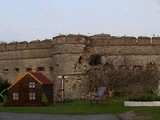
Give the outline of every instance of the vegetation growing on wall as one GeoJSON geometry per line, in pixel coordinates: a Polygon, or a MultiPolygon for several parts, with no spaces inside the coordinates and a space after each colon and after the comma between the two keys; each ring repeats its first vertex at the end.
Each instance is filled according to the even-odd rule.
{"type": "Polygon", "coordinates": [[[91,91],[96,87],[97,87],[105,82],[106,83],[110,85],[110,89],[115,91],[116,95],[117,93],[127,95],[137,94],[139,92],[143,92],[141,93],[147,92],[151,92],[155,94],[159,93],[158,88],[158,83],[160,79],[158,68],[154,65],[153,64],[150,66],[146,65],[146,67],[142,68],[142,66],[137,65],[132,66],[132,65],[128,63],[126,59],[124,59],[124,64],[118,67],[114,67],[114,65],[110,62],[106,62],[106,64],[97,64],[96,66],[92,66],[90,70],[88,70],[88,76],[90,83],[90,91],[91,91]],[[139,90],[134,87],[139,87],[139,90]]]}
{"type": "MultiPolygon", "coordinates": [[[[158,70],[156,69],[152,70],[144,69],[136,71],[129,69],[126,69],[122,70],[114,70],[107,72],[109,73],[104,75],[109,78],[108,79],[108,80],[113,90],[114,89],[115,91],[124,90],[125,90],[126,87],[126,91],[128,91],[127,88],[129,89],[129,87],[127,86],[138,84],[142,87],[143,87],[143,91],[146,92],[150,91],[154,93],[155,94],[159,93],[158,92],[158,85],[159,77],[158,70]]],[[[134,91],[131,91],[131,92],[135,92],[134,91]]],[[[136,92],[138,92],[139,91],[135,91],[136,92]]]]}

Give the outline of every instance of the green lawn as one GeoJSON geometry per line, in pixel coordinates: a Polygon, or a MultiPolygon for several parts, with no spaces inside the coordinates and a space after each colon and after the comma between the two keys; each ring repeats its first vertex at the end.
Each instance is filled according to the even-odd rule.
{"type": "Polygon", "coordinates": [[[62,104],[64,103],[58,103],[54,105],[49,106],[37,107],[4,107],[3,104],[0,104],[0,112],[8,112],[25,113],[33,113],[52,114],[112,114],[116,115],[127,112],[128,111],[133,111],[135,112],[137,116],[141,116],[145,119],[149,118],[149,116],[151,116],[153,120],[160,120],[160,107],[124,107],[123,104],[124,98],[120,97],[122,98],[112,98],[105,101],[104,102],[103,104],[92,104],[92,106],[88,100],[78,100],[68,103],[62,104]]]}

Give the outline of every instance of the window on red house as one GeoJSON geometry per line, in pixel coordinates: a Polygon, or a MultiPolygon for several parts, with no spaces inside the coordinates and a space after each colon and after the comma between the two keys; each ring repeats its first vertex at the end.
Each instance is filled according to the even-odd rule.
{"type": "Polygon", "coordinates": [[[29,88],[35,88],[35,82],[29,82],[29,88]]]}
{"type": "Polygon", "coordinates": [[[35,100],[36,98],[36,94],[34,93],[29,93],[29,100],[35,100]]]}
{"type": "Polygon", "coordinates": [[[13,93],[13,100],[19,100],[19,93],[13,93]]]}

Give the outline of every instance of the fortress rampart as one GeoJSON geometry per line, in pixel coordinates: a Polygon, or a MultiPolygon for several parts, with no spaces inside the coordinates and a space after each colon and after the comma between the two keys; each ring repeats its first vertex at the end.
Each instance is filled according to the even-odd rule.
{"type": "Polygon", "coordinates": [[[1,43],[0,46],[0,77],[7,79],[12,82],[16,77],[17,75],[21,75],[27,71],[41,72],[49,78],[55,82],[55,92],[58,90],[61,83],[58,77],[60,75],[69,77],[65,79],[65,89],[66,97],[72,98],[76,98],[83,97],[88,93],[88,88],[89,84],[85,74],[86,70],[90,67],[89,63],[94,55],[98,55],[101,56],[101,64],[105,64],[108,62],[112,62],[113,65],[117,67],[126,64],[133,66],[139,66],[146,67],[147,64],[152,63],[156,64],[160,69],[160,37],[137,37],[139,38],[123,36],[121,37],[111,36],[107,34],[102,34],[91,36],[79,35],[75,35],[69,34],[71,35],[60,35],[55,37],[51,40],[47,40],[39,41],[39,40],[28,42],[23,42],[1,43]]]}
{"type": "Polygon", "coordinates": [[[160,46],[160,37],[151,37],[153,38],[147,37],[137,37],[139,38],[133,37],[129,37],[125,36],[119,37],[102,34],[98,35],[90,36],[78,35],[74,35],[71,34],[67,35],[60,35],[55,37],[51,40],[52,39],[42,40],[44,41],[37,40],[29,42],[25,41],[21,42],[0,43],[0,52],[17,51],[25,50],[40,49],[47,49],[51,48],[55,45],[64,44],[87,44],[86,38],[90,39],[90,44],[92,47],[97,46],[160,46]]]}
{"type": "Polygon", "coordinates": [[[0,52],[13,51],[22,50],[35,49],[39,49],[52,48],[52,40],[46,40],[42,41],[38,40],[34,40],[36,41],[32,41],[28,43],[27,41],[21,42],[13,42],[6,44],[8,43],[1,43],[0,46],[0,52]]]}

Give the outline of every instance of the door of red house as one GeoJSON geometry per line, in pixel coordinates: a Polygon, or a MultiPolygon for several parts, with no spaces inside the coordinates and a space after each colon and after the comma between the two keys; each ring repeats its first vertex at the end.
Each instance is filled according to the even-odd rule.
{"type": "Polygon", "coordinates": [[[29,88],[27,83],[22,83],[20,87],[20,104],[25,105],[27,105],[29,102],[29,88]]]}

